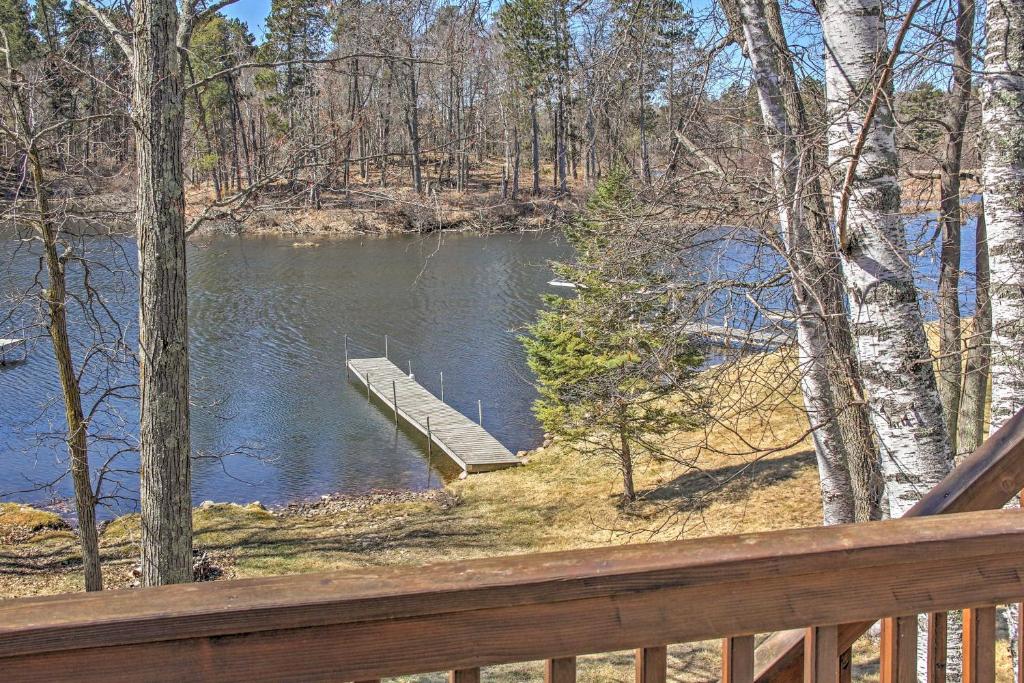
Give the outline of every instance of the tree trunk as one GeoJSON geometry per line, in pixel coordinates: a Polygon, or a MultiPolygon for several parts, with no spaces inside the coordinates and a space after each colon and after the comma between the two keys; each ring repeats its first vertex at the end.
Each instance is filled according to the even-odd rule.
{"type": "MultiPolygon", "coordinates": [[[[30,143],[28,157],[39,216],[38,225],[43,244],[49,282],[45,295],[50,318],[48,329],[50,335],[65,405],[70,471],[74,490],[86,591],[102,591],[102,575],[95,513],[96,499],[92,485],[88,458],[87,423],[84,418],[78,377],[74,369],[66,318],[66,282],[63,262],[57,252],[57,238],[50,211],[42,166],[33,143],[30,143]]],[[[26,132],[28,121],[18,101],[18,108],[21,113],[26,132]]]]}
{"type": "Polygon", "coordinates": [[[824,522],[828,525],[855,522],[855,507],[842,431],[837,418],[839,412],[834,404],[828,370],[830,351],[824,327],[824,317],[819,300],[806,283],[825,281],[831,274],[821,272],[804,218],[801,154],[798,145],[799,132],[788,115],[777,66],[781,60],[770,34],[762,0],[739,0],[739,12],[742,19],[747,54],[752,64],[772,160],[773,179],[777,196],[779,222],[790,265],[794,272],[793,283],[798,315],[797,324],[801,389],[814,440],[820,478],[824,522]]]}
{"type": "Polygon", "coordinates": [[[985,411],[988,395],[990,352],[992,328],[992,314],[989,299],[989,266],[988,243],[983,205],[977,219],[975,244],[976,250],[975,281],[976,300],[975,311],[967,344],[963,392],[958,423],[957,456],[958,461],[978,449],[984,440],[985,411]]]}
{"type": "Polygon", "coordinates": [[[984,209],[991,269],[992,353],[991,363],[992,385],[990,433],[994,433],[1010,417],[1024,405],[1024,247],[1024,67],[1020,49],[1024,42],[1024,0],[994,0],[989,4],[986,30],[987,40],[982,91],[984,149],[983,158],[984,209]]]}
{"type": "Polygon", "coordinates": [[[947,139],[940,177],[940,224],[942,237],[938,294],[939,334],[938,387],[951,444],[956,452],[961,393],[962,353],[959,296],[959,276],[961,264],[961,234],[960,177],[963,141],[971,94],[971,67],[975,10],[974,0],[959,0],[953,49],[953,72],[950,108],[946,116],[947,139]]]}
{"type": "MultiPolygon", "coordinates": [[[[884,96],[869,129],[852,183],[847,216],[847,244],[843,245],[844,276],[850,302],[852,329],[871,415],[882,453],[882,469],[891,517],[901,517],[924,493],[938,484],[950,469],[952,457],[906,247],[906,239],[900,214],[900,189],[897,179],[898,165],[893,115],[884,96]]],[[[887,39],[880,0],[829,0],[818,3],[826,47],[826,87],[828,96],[830,165],[836,173],[833,198],[838,212],[842,187],[878,77],[878,65],[886,61],[887,39]]]]}
{"type": "Polygon", "coordinates": [[[540,160],[539,131],[536,96],[531,98],[531,109],[530,109],[532,133],[532,152],[533,174],[533,183],[532,192],[534,196],[540,196],[540,160]]]}
{"type": "Polygon", "coordinates": [[[411,182],[416,193],[422,193],[422,175],[420,153],[420,143],[418,117],[418,98],[415,62],[412,58],[411,42],[409,48],[408,79],[409,90],[408,95],[409,100],[406,109],[406,120],[411,149],[410,156],[410,164],[411,182]]]}
{"type": "Polygon", "coordinates": [[[139,328],[141,513],[142,519],[142,581],[147,586],[192,581],[192,528],[190,478],[189,377],[183,178],[181,153],[184,116],[181,61],[177,41],[179,18],[175,0],[141,0],[136,3],[133,20],[135,53],[132,65],[134,122],[136,131],[136,155],[138,179],[136,225],[139,255],[140,315],[139,328]]]}
{"type": "MultiPolygon", "coordinates": [[[[990,434],[995,432],[1014,414],[1024,406],[1024,260],[1024,54],[1024,0],[992,0],[987,7],[986,36],[987,40],[982,88],[982,128],[984,143],[982,158],[985,221],[987,230],[991,280],[990,297],[992,315],[991,372],[992,381],[990,434]]],[[[1015,605],[1008,613],[1010,650],[1015,670],[1018,666],[1019,616],[1015,605]]]]}
{"type": "Polygon", "coordinates": [[[620,459],[620,467],[623,478],[623,500],[628,503],[636,502],[636,495],[633,477],[633,463],[631,453],[631,449],[626,429],[622,428],[619,435],[621,442],[619,455],[620,459]]]}

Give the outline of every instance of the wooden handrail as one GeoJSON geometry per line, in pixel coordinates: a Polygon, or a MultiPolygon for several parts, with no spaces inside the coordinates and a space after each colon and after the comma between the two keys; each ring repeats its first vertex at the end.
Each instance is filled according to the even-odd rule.
{"type": "Polygon", "coordinates": [[[416,568],[387,568],[0,601],[0,667],[4,681],[75,680],[361,680],[439,670],[471,671],[480,666],[636,648],[654,649],[670,643],[741,636],[783,628],[816,627],[824,652],[836,651],[833,624],[1019,600],[1024,594],[1024,512],[999,510],[958,515],[448,563],[416,568]]]}
{"type": "MultiPolygon", "coordinates": [[[[1002,508],[1024,488],[1024,411],[1020,411],[985,441],[977,451],[967,458],[905,514],[904,518],[908,518],[1002,508]]],[[[803,678],[803,631],[777,632],[757,649],[758,668],[755,680],[759,683],[795,683],[803,678]]],[[[845,623],[839,628],[840,649],[849,647],[872,625],[873,620],[859,623],[845,623]]]]}

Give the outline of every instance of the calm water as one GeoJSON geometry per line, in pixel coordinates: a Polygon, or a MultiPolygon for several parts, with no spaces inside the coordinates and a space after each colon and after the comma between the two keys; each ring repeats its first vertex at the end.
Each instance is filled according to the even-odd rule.
{"type": "MultiPolygon", "coordinates": [[[[535,395],[516,333],[535,316],[543,292],[566,294],[566,289],[549,287],[549,259],[567,257],[570,249],[553,234],[485,236],[467,235],[323,240],[301,247],[294,238],[218,238],[189,248],[194,451],[202,455],[193,468],[195,500],[286,502],[330,492],[360,492],[375,487],[425,488],[454,473],[440,460],[429,473],[423,441],[411,432],[396,431],[391,417],[344,377],[345,335],[353,356],[383,356],[386,334],[391,358],[437,394],[443,371],[446,401],[473,419],[482,400],[485,426],[513,452],[535,446],[541,434],[529,408],[535,395]]],[[[40,320],[36,300],[10,298],[31,283],[40,263],[29,247],[0,239],[0,336],[32,336],[28,361],[0,369],[0,499],[42,503],[70,494],[69,485],[57,479],[66,469],[62,409],[48,339],[39,326],[18,332],[18,321],[40,320]]],[[[106,293],[111,317],[126,326],[125,339],[135,346],[134,242],[95,240],[90,243],[91,280],[106,293]]],[[[783,264],[776,254],[712,232],[693,263],[695,278],[765,280],[783,264]]],[[[933,216],[922,216],[906,225],[926,318],[933,318],[937,263],[933,216]]],[[[133,399],[126,397],[95,418],[92,431],[110,439],[93,447],[93,465],[98,465],[133,438],[138,417],[133,399]]],[[[761,327],[764,323],[747,299],[748,291],[726,288],[709,298],[702,312],[710,321],[761,327]]],[[[973,222],[965,226],[962,282],[964,315],[973,312],[973,222]]],[[[135,474],[115,471],[106,476],[125,487],[104,487],[119,496],[109,504],[115,512],[135,508],[135,474]]],[[[95,382],[104,363],[95,363],[86,374],[87,405],[103,384],[136,382],[133,368],[125,366],[119,376],[95,382]]],[[[762,308],[777,309],[789,306],[785,284],[757,293],[762,308]]],[[[113,469],[133,470],[131,454],[114,461],[113,469]]],[[[71,331],[74,339],[89,338],[81,326],[71,331]]],[[[81,270],[72,264],[73,275],[80,280],[81,270]]]]}
{"type": "MultiPolygon", "coordinates": [[[[534,447],[541,435],[529,408],[534,395],[516,332],[534,316],[551,275],[546,260],[565,256],[569,249],[553,234],[487,236],[454,235],[408,238],[322,240],[313,247],[299,247],[289,238],[219,238],[190,248],[189,266],[193,401],[192,441],[197,452],[228,457],[198,460],[194,470],[194,498],[204,500],[280,503],[333,491],[358,492],[374,487],[422,488],[439,483],[437,466],[429,476],[423,443],[411,433],[396,431],[391,417],[344,377],[344,339],[347,334],[352,355],[384,355],[384,334],[388,334],[390,357],[404,368],[409,361],[418,380],[436,393],[443,370],[446,401],[473,418],[482,399],[485,426],[512,451],[534,447]]],[[[0,499],[39,502],[70,493],[64,481],[49,489],[27,491],[32,485],[53,480],[64,468],[64,452],[58,439],[63,410],[50,402],[59,395],[46,336],[34,339],[27,362],[0,369],[0,499]]],[[[15,269],[0,279],[8,291],[34,274],[39,261],[25,251],[14,256],[15,269]]],[[[120,401],[113,415],[103,415],[104,431],[132,430],[136,417],[131,401],[120,401]]],[[[134,326],[135,299],[127,294],[111,299],[116,318],[134,326]]],[[[132,475],[124,474],[126,500],[113,503],[117,510],[132,509],[132,475]]],[[[100,273],[93,277],[131,284],[129,275],[100,273]]],[[[133,263],[132,243],[121,244],[133,263]]],[[[98,454],[115,448],[96,446],[98,454]]],[[[117,261],[109,254],[96,260],[117,261]]]]}

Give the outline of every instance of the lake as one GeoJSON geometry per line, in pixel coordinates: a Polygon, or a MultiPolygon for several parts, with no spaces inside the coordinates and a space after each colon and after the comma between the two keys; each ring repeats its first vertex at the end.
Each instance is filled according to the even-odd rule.
{"type": "MultiPolygon", "coordinates": [[[[279,504],[332,492],[357,493],[376,488],[424,489],[456,474],[440,457],[428,468],[423,438],[394,426],[393,418],[344,377],[345,336],[353,356],[382,356],[387,334],[389,357],[438,395],[443,371],[446,401],[474,420],[481,400],[486,428],[513,452],[537,446],[542,436],[529,407],[536,396],[517,335],[535,316],[543,293],[567,294],[567,290],[550,286],[549,260],[568,257],[571,251],[559,234],[552,232],[485,236],[468,234],[352,238],[218,237],[189,246],[189,270],[193,405],[194,499],[279,504]]],[[[48,338],[39,326],[18,333],[19,323],[40,319],[37,298],[15,296],[32,282],[40,264],[34,246],[0,239],[0,336],[31,336],[28,361],[0,369],[0,499],[43,504],[70,495],[70,483],[58,478],[66,471],[62,406],[48,338]]],[[[136,310],[133,239],[89,240],[90,280],[108,295],[109,317],[125,325],[124,339],[134,348],[136,310]]],[[[783,263],[776,255],[744,242],[715,234],[693,261],[706,279],[766,280],[783,263]]],[[[107,439],[93,446],[92,463],[98,467],[136,434],[137,413],[134,401],[125,396],[93,421],[93,431],[107,439]]],[[[933,215],[906,224],[927,318],[933,318],[936,263],[933,215]]],[[[710,298],[704,313],[711,321],[758,327],[763,324],[743,291],[726,287],[710,298]]],[[[115,460],[106,477],[115,483],[105,516],[136,508],[131,454],[115,460]]],[[[973,312],[973,220],[965,228],[963,304],[965,315],[973,312]]],[[[95,397],[102,384],[135,382],[134,368],[127,365],[117,377],[97,383],[101,362],[86,371],[87,399],[95,397]]],[[[788,306],[788,289],[784,284],[759,294],[768,309],[788,306]]],[[[88,338],[81,323],[71,333],[77,339],[88,338]]]]}
{"type": "MultiPolygon", "coordinates": [[[[395,430],[393,419],[344,376],[345,335],[353,356],[382,356],[386,334],[390,357],[436,394],[443,371],[446,401],[473,419],[482,400],[485,427],[513,452],[538,446],[542,434],[530,411],[535,394],[517,335],[534,316],[552,276],[547,260],[567,256],[570,248],[554,233],[485,235],[451,234],[411,237],[322,239],[301,247],[307,238],[222,237],[191,245],[188,253],[193,400],[192,442],[201,457],[194,465],[194,499],[279,504],[331,492],[357,493],[376,487],[423,489],[454,473],[437,461],[429,472],[423,441],[410,432],[395,430]]],[[[27,362],[0,368],[0,499],[39,503],[70,494],[69,482],[38,488],[63,473],[66,452],[60,440],[63,411],[47,336],[36,327],[27,362]]],[[[123,264],[112,273],[93,268],[104,284],[119,283],[125,294],[110,298],[114,316],[130,327],[127,336],[134,345],[136,302],[123,264]]],[[[0,289],[8,294],[34,275],[39,260],[24,247],[12,256],[13,242],[7,242],[0,289]]],[[[131,400],[115,403],[97,433],[120,429],[133,434],[137,413],[131,400]]],[[[134,243],[129,238],[112,250],[98,239],[93,259],[107,263],[134,260],[134,243]]],[[[112,473],[125,487],[106,514],[134,509],[134,478],[128,473],[112,473]]],[[[94,466],[121,444],[98,444],[92,456],[94,466]]],[[[23,319],[32,317],[30,301],[17,306],[23,319]]]]}

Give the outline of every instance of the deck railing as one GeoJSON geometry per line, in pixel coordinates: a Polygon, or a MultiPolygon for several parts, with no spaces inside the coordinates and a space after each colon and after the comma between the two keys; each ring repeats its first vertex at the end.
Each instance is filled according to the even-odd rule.
{"type": "Polygon", "coordinates": [[[754,634],[784,629],[805,628],[804,681],[849,681],[850,657],[837,625],[889,617],[886,629],[896,634],[881,651],[882,670],[893,672],[890,681],[913,681],[916,620],[908,615],[966,608],[967,659],[976,669],[971,682],[994,680],[995,605],[1024,598],[1024,512],[999,510],[875,523],[469,561],[414,568],[391,568],[221,582],[15,600],[0,603],[0,670],[3,681],[98,680],[313,680],[364,681],[397,675],[451,669],[450,681],[477,681],[480,666],[547,659],[547,681],[575,681],[575,655],[637,649],[637,680],[642,683],[665,681],[667,644],[724,638],[724,680],[733,683],[754,680],[754,634]]]}
{"type": "Polygon", "coordinates": [[[545,678],[552,683],[575,681],[577,655],[634,649],[637,683],[666,681],[666,645],[722,638],[722,680],[730,683],[798,680],[833,683],[852,680],[851,645],[867,626],[882,618],[881,679],[884,683],[916,683],[917,614],[930,614],[928,673],[930,681],[943,681],[944,612],[964,609],[964,682],[990,683],[995,680],[995,606],[1024,599],[1024,513],[1016,510],[975,510],[1001,507],[1024,483],[1024,416],[1018,415],[913,510],[916,516],[885,522],[468,561],[413,568],[386,568],[0,601],[0,681],[102,680],[371,681],[381,677],[448,670],[450,682],[478,682],[481,666],[545,659],[545,678]],[[757,656],[754,634],[786,630],[771,637],[757,656]]]}

